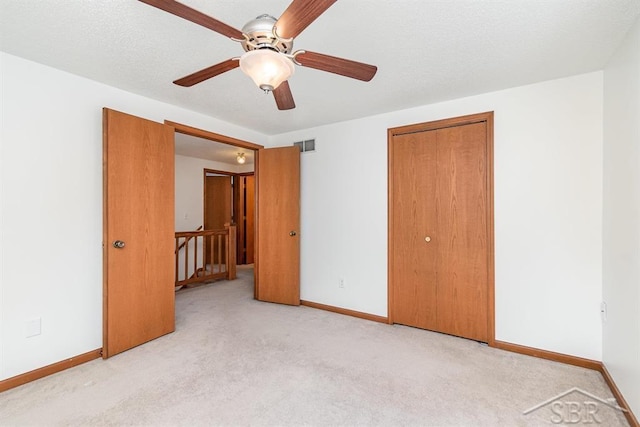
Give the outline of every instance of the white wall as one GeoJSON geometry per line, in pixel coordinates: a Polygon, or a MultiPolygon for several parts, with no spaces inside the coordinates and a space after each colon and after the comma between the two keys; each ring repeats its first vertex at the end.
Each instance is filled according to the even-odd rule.
{"type": "Polygon", "coordinates": [[[608,314],[603,330],[603,361],[637,417],[640,413],[640,110],[640,21],[638,21],[604,70],[604,198],[603,297],[607,304],[608,314]]]}
{"type": "Polygon", "coordinates": [[[2,217],[0,246],[2,269],[0,288],[0,380],[102,347],[102,108],[107,107],[160,122],[167,119],[261,144],[266,140],[266,136],[203,115],[136,95],[12,56],[0,52],[0,70],[2,81],[2,167],[2,217]],[[42,335],[25,338],[25,322],[36,317],[42,318],[42,335]]]}
{"type": "Polygon", "coordinates": [[[249,173],[254,172],[255,166],[254,164],[245,164],[243,165],[239,165],[237,166],[235,171],[238,173],[249,173]]]}
{"type": "Polygon", "coordinates": [[[286,145],[301,139],[316,138],[316,152],[302,155],[301,299],[383,316],[387,314],[387,128],[488,111],[495,111],[494,167],[495,171],[496,339],[596,360],[601,360],[601,325],[599,311],[602,289],[602,71],[418,108],[269,137],[269,146],[286,145]],[[339,277],[347,279],[344,290],[338,288],[339,277]]]}

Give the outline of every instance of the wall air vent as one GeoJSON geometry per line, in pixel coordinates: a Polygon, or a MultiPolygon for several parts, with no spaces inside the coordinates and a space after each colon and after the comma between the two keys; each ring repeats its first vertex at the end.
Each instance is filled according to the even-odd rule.
{"type": "Polygon", "coordinates": [[[310,152],[315,151],[315,139],[310,139],[308,140],[301,141],[295,142],[293,144],[294,146],[298,146],[300,150],[300,152],[310,152]]]}

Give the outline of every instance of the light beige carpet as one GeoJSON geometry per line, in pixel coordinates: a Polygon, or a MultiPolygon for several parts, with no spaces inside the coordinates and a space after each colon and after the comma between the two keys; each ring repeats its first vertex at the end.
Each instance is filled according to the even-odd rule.
{"type": "MultiPolygon", "coordinates": [[[[176,300],[177,321],[176,332],[107,360],[97,360],[0,394],[0,425],[190,425],[279,425],[486,426],[553,425],[559,416],[549,404],[527,416],[522,412],[575,386],[603,399],[613,397],[598,372],[493,349],[472,341],[402,326],[390,326],[305,307],[292,307],[253,301],[251,270],[239,270],[239,279],[231,282],[220,282],[178,292],[176,300]]],[[[608,426],[627,425],[622,414],[599,402],[595,419],[608,426]]],[[[562,401],[581,401],[583,396],[574,392],[562,401]]]]}

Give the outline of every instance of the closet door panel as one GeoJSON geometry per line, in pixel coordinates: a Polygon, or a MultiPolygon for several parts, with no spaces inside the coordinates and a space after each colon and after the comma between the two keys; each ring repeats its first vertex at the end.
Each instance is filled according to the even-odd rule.
{"type": "Polygon", "coordinates": [[[488,335],[487,324],[488,243],[487,236],[487,207],[486,122],[478,123],[439,129],[437,133],[437,151],[436,156],[438,160],[436,192],[437,214],[437,268],[438,274],[437,297],[437,331],[487,342],[488,335]]]}
{"type": "Polygon", "coordinates": [[[435,206],[436,178],[436,131],[396,135],[393,146],[394,156],[397,165],[392,172],[392,189],[394,196],[392,235],[394,236],[392,246],[393,284],[393,319],[397,323],[428,329],[436,329],[436,264],[437,244],[436,231],[437,219],[435,206]]]}

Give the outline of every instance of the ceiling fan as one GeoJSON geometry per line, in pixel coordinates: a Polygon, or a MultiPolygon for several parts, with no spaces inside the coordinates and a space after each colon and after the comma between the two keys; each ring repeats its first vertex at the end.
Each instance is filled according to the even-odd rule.
{"type": "Polygon", "coordinates": [[[303,50],[292,52],[294,39],[337,0],[293,0],[278,20],[270,15],[261,15],[245,24],[240,31],[216,19],[174,0],[138,0],[145,3],[217,32],[241,44],[245,51],[241,57],[229,59],[176,80],[172,83],[182,86],[189,87],[238,67],[254,81],[265,93],[272,92],[279,110],[286,110],[296,108],[288,82],[295,69],[295,64],[337,74],[364,81],[370,81],[377,72],[377,67],[355,61],[303,50]]]}

